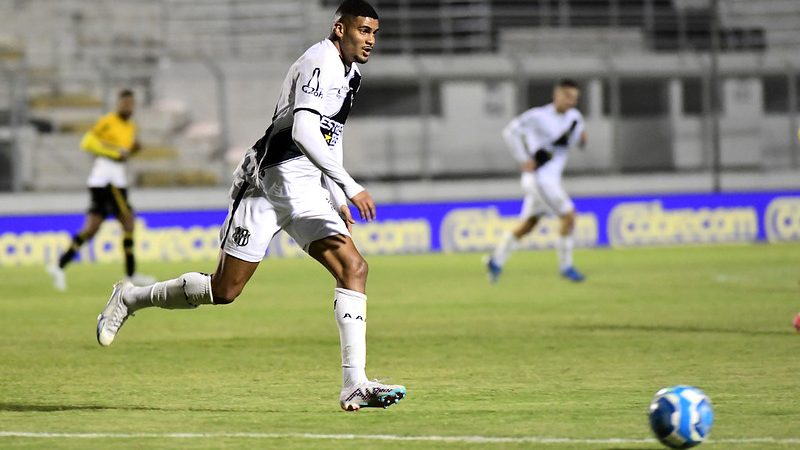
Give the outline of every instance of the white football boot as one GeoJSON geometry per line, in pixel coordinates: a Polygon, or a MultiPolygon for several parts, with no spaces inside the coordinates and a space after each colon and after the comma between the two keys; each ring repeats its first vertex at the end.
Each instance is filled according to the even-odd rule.
{"type": "Polygon", "coordinates": [[[59,291],[66,291],[67,287],[66,284],[66,280],[64,271],[57,265],[53,264],[47,266],[46,270],[52,279],[54,288],[59,291]]]}
{"type": "Polygon", "coordinates": [[[123,300],[122,295],[124,291],[133,286],[129,281],[122,281],[115,284],[110,298],[106,306],[98,317],[97,330],[97,339],[99,344],[103,346],[109,346],[113,341],[120,328],[131,314],[128,313],[128,309],[123,300]]]}
{"type": "Polygon", "coordinates": [[[340,394],[340,405],[343,410],[348,411],[356,411],[363,407],[374,407],[387,408],[403,399],[406,395],[406,388],[401,385],[386,385],[374,380],[363,383],[343,388],[340,394]]]}

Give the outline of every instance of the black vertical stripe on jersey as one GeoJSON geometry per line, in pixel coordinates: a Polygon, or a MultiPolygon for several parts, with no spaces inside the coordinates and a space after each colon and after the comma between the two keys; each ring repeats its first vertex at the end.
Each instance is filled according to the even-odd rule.
{"type": "Polygon", "coordinates": [[[253,146],[253,148],[256,152],[256,162],[259,163],[263,158],[266,152],[268,142],[271,136],[274,126],[270,124],[270,127],[266,130],[264,134],[253,146]]]}
{"type": "Polygon", "coordinates": [[[561,136],[555,141],[551,144],[554,146],[567,146],[569,142],[570,137],[577,125],[579,121],[574,120],[571,125],[569,129],[561,136]]]}
{"type": "Polygon", "coordinates": [[[220,243],[222,249],[224,246],[227,240],[233,220],[235,214],[243,198],[246,191],[250,185],[248,182],[243,182],[239,189],[228,217],[228,222],[224,236],[220,243]]]}
{"type": "MultiPolygon", "coordinates": [[[[351,110],[355,98],[355,94],[360,88],[361,77],[359,73],[355,73],[349,81],[349,89],[340,109],[337,113],[332,116],[329,116],[330,119],[343,125],[345,124],[351,110]]],[[[326,130],[322,130],[323,136],[326,130]]]]}
{"type": "MultiPolygon", "coordinates": [[[[303,156],[302,152],[292,139],[292,126],[274,133],[274,123],[267,130],[262,138],[258,140],[253,147],[256,151],[256,158],[261,168],[270,167],[277,165],[289,160],[303,156]]],[[[361,76],[356,72],[349,81],[349,89],[338,112],[329,118],[334,121],[344,125],[350,113],[355,94],[360,89],[361,76]]],[[[299,108],[295,111],[306,110],[321,115],[318,111],[308,108],[299,108]]],[[[321,127],[320,131],[323,136],[331,131],[321,127]]]]}
{"type": "Polygon", "coordinates": [[[256,160],[259,168],[270,167],[276,165],[288,160],[296,158],[303,155],[301,151],[294,142],[292,138],[292,127],[274,133],[274,125],[271,125],[266,131],[263,137],[256,142],[253,147],[256,152],[256,160]]]}
{"type": "Polygon", "coordinates": [[[274,166],[286,161],[303,156],[302,152],[292,138],[292,127],[290,127],[272,134],[266,143],[266,149],[260,161],[259,167],[262,168],[274,166]]]}

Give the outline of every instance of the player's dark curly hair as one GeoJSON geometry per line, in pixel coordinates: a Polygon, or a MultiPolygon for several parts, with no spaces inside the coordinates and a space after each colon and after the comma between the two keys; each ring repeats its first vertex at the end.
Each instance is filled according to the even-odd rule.
{"type": "Polygon", "coordinates": [[[369,17],[378,20],[379,16],[373,7],[365,0],[345,0],[338,7],[335,14],[337,19],[344,16],[357,17],[369,17]]]}
{"type": "Polygon", "coordinates": [[[564,78],[559,80],[556,84],[557,87],[562,88],[571,88],[580,89],[580,87],[578,83],[574,80],[569,78],[564,78]]]}

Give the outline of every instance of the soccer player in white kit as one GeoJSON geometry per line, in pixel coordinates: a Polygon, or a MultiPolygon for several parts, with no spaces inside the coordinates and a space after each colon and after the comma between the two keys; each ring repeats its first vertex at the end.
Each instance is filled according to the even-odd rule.
{"type": "Polygon", "coordinates": [[[367,263],[354,245],[349,232],[354,221],[347,206],[347,198],[358,208],[362,220],[375,219],[375,205],[371,195],[350,176],[343,166],[342,131],[361,79],[357,65],[366,63],[373,49],[379,25],[378,14],[365,0],[345,0],[336,11],[334,23],[329,37],[309,48],[290,68],[283,85],[271,124],[265,134],[245,155],[234,175],[229,213],[221,231],[221,253],[216,272],[212,275],[195,272],[187,273],[175,279],[140,288],[121,281],[115,286],[107,305],[98,318],[97,337],[100,345],[109,346],[124,322],[138,309],[154,306],[167,309],[189,309],[208,304],[229,304],[239,295],[262,259],[272,238],[281,230],[285,231],[311,256],[322,264],[335,278],[334,313],[340,336],[343,376],[340,405],[346,412],[366,407],[388,407],[406,396],[406,387],[370,381],[365,374],[366,354],[366,295],[367,263]]]}
{"type": "Polygon", "coordinates": [[[541,217],[552,213],[560,218],[560,236],[557,246],[560,274],[575,283],[586,279],[573,265],[574,230],[576,214],[574,203],[562,187],[561,180],[569,150],[576,146],[585,147],[586,139],[582,114],[575,108],[580,94],[579,86],[573,80],[565,79],[559,81],[553,89],[553,103],[530,109],[513,119],[503,131],[503,137],[514,158],[521,164],[521,183],[525,196],[520,216],[521,221],[513,231],[506,233],[492,254],[484,259],[491,283],[497,281],[505,264],[520,240],[534,229],[541,217]]]}

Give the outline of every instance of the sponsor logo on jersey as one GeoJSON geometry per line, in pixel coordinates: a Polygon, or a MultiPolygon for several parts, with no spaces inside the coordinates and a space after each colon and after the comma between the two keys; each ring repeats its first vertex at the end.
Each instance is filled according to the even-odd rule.
{"type": "Polygon", "coordinates": [[[336,145],[341,137],[343,132],[344,124],[328,117],[322,116],[320,122],[320,130],[328,145],[332,147],[336,145]]]}
{"type": "Polygon", "coordinates": [[[250,233],[248,229],[241,227],[236,227],[231,237],[236,245],[241,247],[246,246],[249,242],[250,237],[250,233]]]}
{"type": "Polygon", "coordinates": [[[323,93],[320,91],[319,82],[319,77],[321,72],[320,68],[315,68],[312,73],[311,77],[306,84],[302,86],[302,91],[307,94],[312,95],[316,97],[322,97],[323,93]]]}

